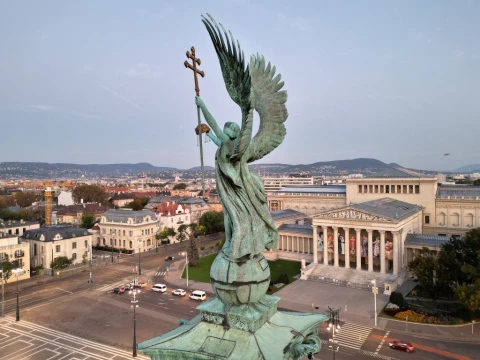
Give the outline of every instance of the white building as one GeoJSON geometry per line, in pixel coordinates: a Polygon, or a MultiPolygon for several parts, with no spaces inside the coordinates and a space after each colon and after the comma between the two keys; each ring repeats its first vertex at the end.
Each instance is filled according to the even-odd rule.
{"type": "Polygon", "coordinates": [[[74,204],[73,196],[71,191],[61,191],[59,195],[58,196],[58,205],[60,205],[69,206],[74,204]]]}
{"type": "Polygon", "coordinates": [[[145,209],[138,211],[134,211],[130,209],[112,209],[105,212],[102,216],[98,225],[100,229],[99,235],[100,243],[96,245],[107,246],[112,246],[119,249],[131,250],[136,253],[154,249],[156,240],[155,236],[159,229],[159,220],[153,211],[145,209]]]}
{"type": "Polygon", "coordinates": [[[73,227],[57,226],[51,226],[27,231],[21,236],[20,240],[29,243],[30,259],[30,266],[35,267],[41,265],[46,269],[50,269],[52,260],[58,257],[63,256],[73,260],[73,264],[80,264],[85,257],[88,261],[89,252],[92,245],[92,235],[85,229],[73,227]]]}
{"type": "MultiPolygon", "coordinates": [[[[22,271],[18,273],[18,280],[28,279],[30,276],[29,246],[29,244],[25,242],[20,241],[18,235],[13,235],[6,233],[0,233],[0,262],[7,261],[13,263],[15,269],[21,269],[22,271]]],[[[16,275],[12,273],[10,280],[16,280],[16,275]]],[[[2,276],[0,273],[0,277],[2,276]]]]}

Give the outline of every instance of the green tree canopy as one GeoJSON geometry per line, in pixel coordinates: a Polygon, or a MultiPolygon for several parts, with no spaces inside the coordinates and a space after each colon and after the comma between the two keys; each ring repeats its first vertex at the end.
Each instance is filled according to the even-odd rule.
{"type": "Polygon", "coordinates": [[[64,269],[65,268],[72,264],[73,260],[74,259],[68,259],[68,257],[64,256],[58,256],[60,257],[56,257],[52,263],[50,265],[52,269],[53,266],[53,269],[58,270],[64,269]]]}
{"type": "Polygon", "coordinates": [[[177,232],[177,237],[176,237],[178,241],[182,242],[187,239],[187,235],[188,236],[186,232],[188,228],[189,227],[185,224],[182,224],[178,227],[177,232]]]}
{"type": "Polygon", "coordinates": [[[473,181],[472,185],[476,186],[480,186],[480,179],[477,179],[473,181]]]}
{"type": "Polygon", "coordinates": [[[96,218],[94,214],[88,214],[88,213],[82,215],[80,227],[82,228],[89,229],[93,227],[96,221],[96,218]]]}
{"type": "Polygon", "coordinates": [[[14,267],[12,263],[8,261],[3,261],[1,264],[2,274],[1,273],[0,276],[3,275],[5,282],[7,282],[9,278],[10,278],[12,274],[12,269],[13,271],[14,267]]]}
{"type": "Polygon", "coordinates": [[[7,196],[0,198],[0,210],[3,209],[4,209],[10,206],[14,206],[15,204],[15,200],[14,196],[7,196]]]}
{"type": "Polygon", "coordinates": [[[138,197],[131,202],[128,205],[127,203],[127,207],[133,209],[134,211],[138,211],[143,209],[143,206],[141,201],[138,197]]]}
{"type": "Polygon", "coordinates": [[[177,183],[179,184],[175,184],[173,188],[173,190],[185,190],[187,186],[185,183],[177,183]]]}
{"type": "Polygon", "coordinates": [[[223,212],[210,211],[203,214],[200,219],[200,225],[204,226],[205,228],[205,232],[208,234],[220,232],[224,231],[224,217],[223,212]]]}
{"type": "Polygon", "coordinates": [[[436,252],[428,249],[427,247],[423,247],[416,255],[414,259],[408,264],[409,271],[415,274],[418,279],[419,284],[421,284],[423,290],[427,295],[433,299],[436,299],[443,282],[443,279],[438,280],[437,275],[439,269],[439,265],[436,252]]]}
{"type": "Polygon", "coordinates": [[[106,194],[104,190],[100,187],[96,185],[79,185],[73,189],[72,194],[73,198],[76,203],[80,203],[83,198],[83,203],[94,203],[92,202],[100,203],[104,203],[106,199],[106,194]]]}
{"type": "Polygon", "coordinates": [[[198,249],[196,242],[196,240],[192,232],[189,237],[189,242],[187,248],[189,266],[193,266],[194,267],[198,265],[199,254],[198,249]]]}
{"type": "Polygon", "coordinates": [[[16,192],[14,196],[16,202],[19,207],[25,208],[31,206],[34,201],[36,200],[35,195],[33,192],[16,192]]]}

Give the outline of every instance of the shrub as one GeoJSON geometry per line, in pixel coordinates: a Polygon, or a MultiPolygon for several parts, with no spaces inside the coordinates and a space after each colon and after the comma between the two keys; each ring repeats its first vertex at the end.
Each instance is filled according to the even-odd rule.
{"type": "Polygon", "coordinates": [[[455,316],[467,322],[470,322],[472,319],[471,312],[466,308],[460,308],[455,312],[455,316]]]}
{"type": "Polygon", "coordinates": [[[289,284],[290,281],[287,273],[283,273],[279,275],[277,283],[289,284]]]}
{"type": "Polygon", "coordinates": [[[404,300],[403,295],[399,292],[395,292],[395,291],[391,293],[389,300],[390,302],[399,306],[400,307],[402,307],[404,304],[404,300]]]}
{"type": "Polygon", "coordinates": [[[384,311],[384,313],[390,316],[395,317],[395,315],[401,311],[400,309],[389,308],[385,308],[384,311]]]}
{"type": "Polygon", "coordinates": [[[405,321],[408,316],[408,321],[417,322],[423,322],[424,318],[425,320],[425,315],[423,314],[418,313],[412,310],[405,310],[407,311],[402,311],[397,313],[394,317],[405,321]]]}
{"type": "Polygon", "coordinates": [[[216,242],[215,245],[218,249],[220,246],[220,242],[216,242]]]}
{"type": "Polygon", "coordinates": [[[200,250],[203,251],[205,248],[205,246],[200,246],[200,250]]]}

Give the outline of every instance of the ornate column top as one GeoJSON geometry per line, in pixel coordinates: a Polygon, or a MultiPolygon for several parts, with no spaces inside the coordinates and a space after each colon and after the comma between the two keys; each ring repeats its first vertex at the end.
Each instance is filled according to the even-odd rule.
{"type": "Polygon", "coordinates": [[[362,229],[360,228],[361,229],[358,228],[353,229],[358,233],[361,232],[362,229]]]}
{"type": "Polygon", "coordinates": [[[379,230],[377,231],[381,234],[385,234],[387,232],[384,230],[379,230]]]}
{"type": "Polygon", "coordinates": [[[369,229],[364,229],[366,230],[368,234],[372,234],[373,232],[373,230],[369,229]]]}
{"type": "Polygon", "coordinates": [[[338,230],[338,227],[334,226],[332,226],[333,231],[334,230],[338,230]]]}

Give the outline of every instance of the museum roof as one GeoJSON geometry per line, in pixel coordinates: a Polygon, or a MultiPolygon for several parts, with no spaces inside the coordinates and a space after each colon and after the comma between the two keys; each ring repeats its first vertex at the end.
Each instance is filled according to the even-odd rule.
{"type": "Polygon", "coordinates": [[[405,244],[421,245],[430,246],[438,246],[438,247],[446,243],[450,238],[449,236],[437,235],[420,234],[408,233],[405,240],[405,244]]]}
{"type": "Polygon", "coordinates": [[[313,236],[313,229],[311,225],[305,225],[287,224],[283,224],[278,227],[278,231],[281,232],[289,232],[305,234],[313,236]]]}
{"type": "Polygon", "coordinates": [[[26,231],[21,237],[22,240],[37,240],[47,242],[56,241],[78,237],[87,236],[91,234],[85,229],[76,227],[56,226],[50,226],[26,231]]]}
{"type": "Polygon", "coordinates": [[[270,191],[273,193],[314,193],[337,194],[346,194],[346,185],[306,185],[302,186],[286,186],[279,189],[275,191],[270,191]]]}
{"type": "Polygon", "coordinates": [[[460,198],[473,198],[480,201],[480,186],[464,185],[440,185],[437,190],[437,198],[451,198],[455,199],[460,198]]]}
{"type": "Polygon", "coordinates": [[[135,211],[131,209],[111,209],[102,214],[106,217],[107,222],[127,222],[129,218],[133,218],[136,223],[142,222],[145,216],[151,216],[152,220],[156,220],[156,216],[155,213],[147,209],[139,210],[140,211],[135,211]]]}
{"type": "Polygon", "coordinates": [[[361,211],[365,211],[371,213],[398,221],[405,219],[412,215],[417,213],[423,209],[423,206],[416,205],[401,201],[390,198],[383,198],[375,200],[354,204],[349,205],[343,208],[353,208],[361,211]]]}
{"type": "Polygon", "coordinates": [[[370,178],[434,178],[435,176],[433,175],[421,173],[411,170],[403,168],[398,168],[393,168],[375,169],[375,174],[367,174],[363,177],[370,178]]]}
{"type": "Polygon", "coordinates": [[[271,216],[274,221],[292,217],[304,217],[307,215],[303,213],[292,209],[283,209],[285,210],[271,211],[271,216]]]}

